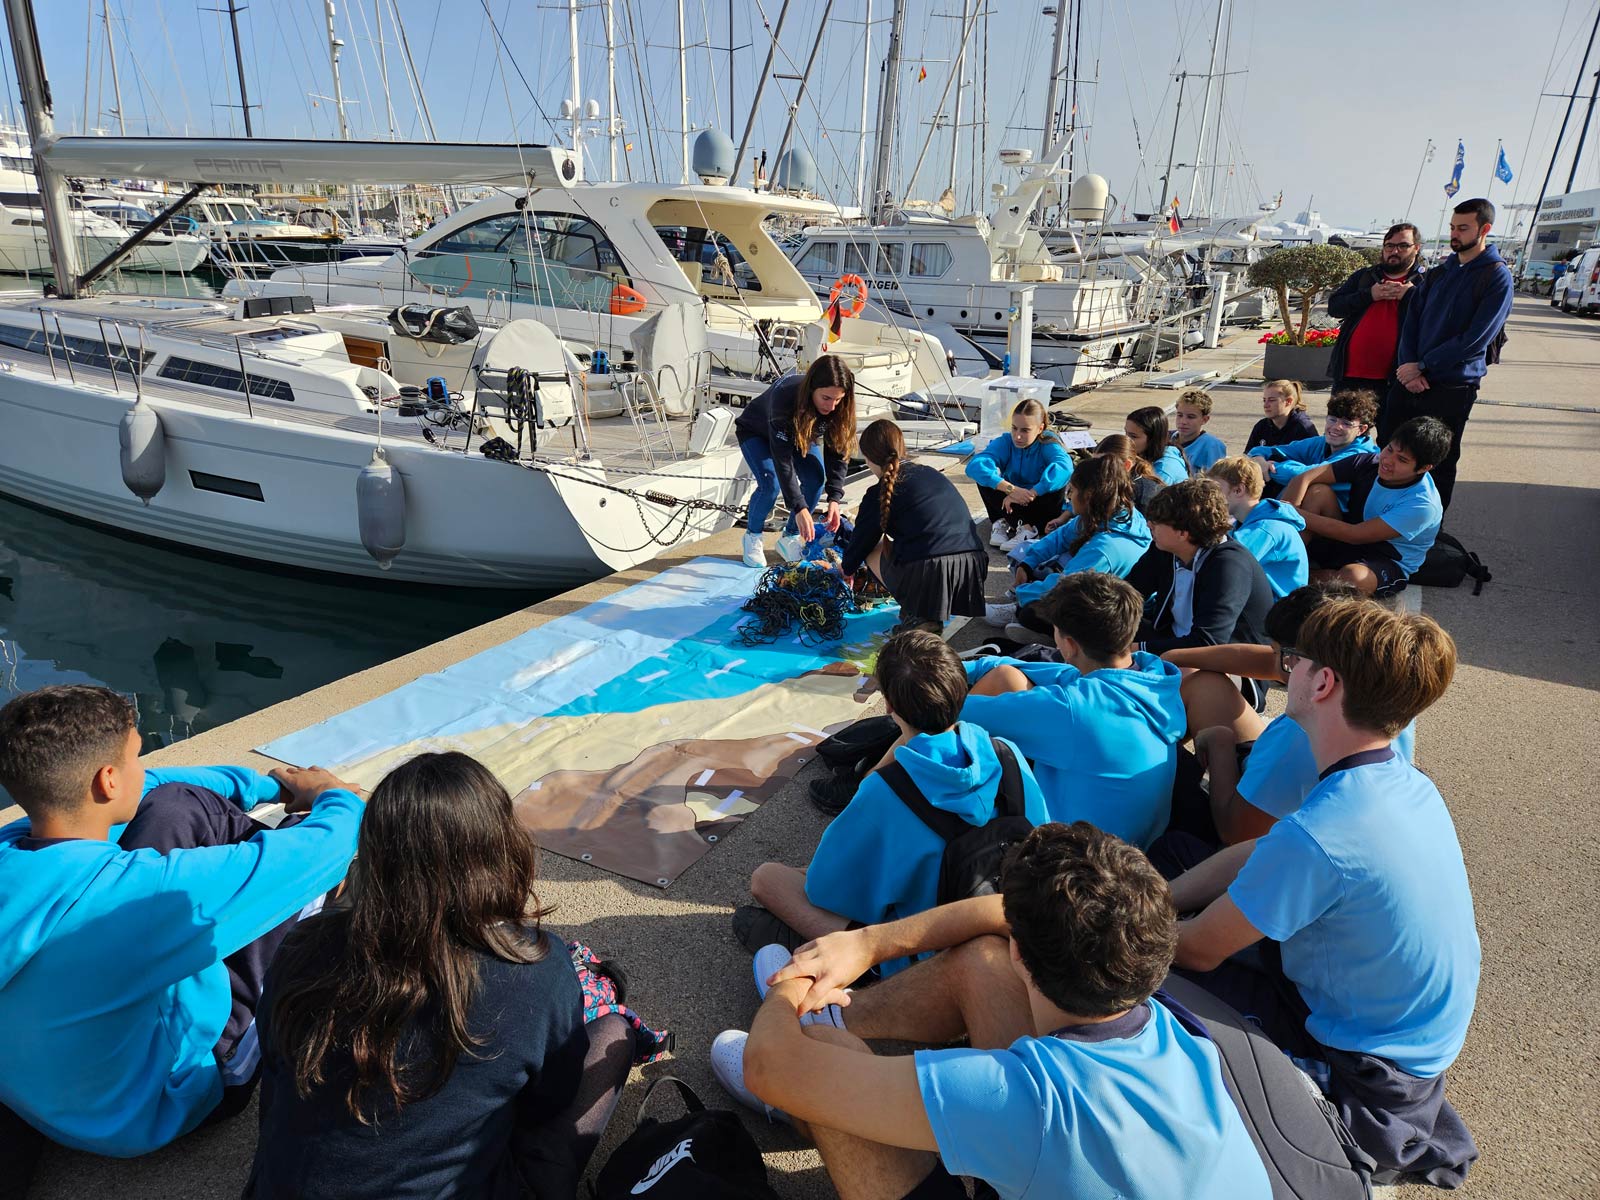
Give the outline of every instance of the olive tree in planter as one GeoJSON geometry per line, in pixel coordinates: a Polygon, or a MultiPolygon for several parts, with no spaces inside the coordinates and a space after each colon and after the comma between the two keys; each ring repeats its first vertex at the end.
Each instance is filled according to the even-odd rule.
{"type": "Polygon", "coordinates": [[[1369,265],[1358,251],[1331,245],[1306,245],[1274,251],[1250,267],[1247,280],[1252,286],[1272,288],[1276,294],[1283,332],[1263,339],[1267,344],[1264,371],[1266,378],[1296,379],[1306,384],[1324,384],[1330,381],[1328,368],[1334,339],[1310,329],[1311,310],[1323,293],[1332,289],[1355,271],[1369,265]],[[1291,320],[1290,290],[1299,292],[1299,323],[1291,320]]]}

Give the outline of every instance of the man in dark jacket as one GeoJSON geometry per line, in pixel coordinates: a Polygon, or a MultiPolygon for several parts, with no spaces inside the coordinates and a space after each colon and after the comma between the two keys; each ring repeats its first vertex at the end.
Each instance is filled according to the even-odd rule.
{"type": "Polygon", "coordinates": [[[1424,275],[1420,260],[1420,237],[1416,225],[1406,222],[1393,225],[1383,238],[1381,263],[1355,272],[1334,291],[1328,302],[1328,314],[1342,323],[1329,365],[1335,392],[1348,389],[1370,390],[1382,403],[1393,381],[1399,337],[1409,300],[1424,275]]]}
{"type": "Polygon", "coordinates": [[[1450,244],[1454,254],[1428,273],[1409,303],[1399,338],[1397,375],[1380,418],[1379,445],[1386,445],[1391,431],[1416,416],[1435,416],[1452,431],[1450,453],[1431,472],[1443,506],[1449,508],[1465,428],[1486,368],[1486,350],[1502,329],[1514,303],[1511,272],[1496,248],[1487,244],[1496,209],[1482,198],[1462,202],[1452,211],[1450,244]]]}

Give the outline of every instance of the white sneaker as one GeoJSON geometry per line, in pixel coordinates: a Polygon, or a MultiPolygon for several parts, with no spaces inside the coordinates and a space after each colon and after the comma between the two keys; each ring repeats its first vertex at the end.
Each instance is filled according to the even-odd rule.
{"type": "Polygon", "coordinates": [[[781,562],[788,563],[799,561],[802,556],[805,544],[798,533],[790,535],[784,535],[779,537],[776,544],[776,552],[781,562]]]}
{"type": "Polygon", "coordinates": [[[740,1030],[728,1030],[718,1034],[711,1045],[710,1064],[714,1075],[723,1088],[736,1100],[755,1111],[766,1115],[769,1119],[789,1123],[790,1119],[787,1114],[766,1104],[747,1088],[744,1082],[744,1053],[749,1034],[740,1030]]]}
{"type": "Polygon", "coordinates": [[[1000,547],[1013,535],[1013,531],[1009,529],[1003,520],[994,520],[992,525],[989,545],[996,547],[1000,547]]]}
{"type": "Polygon", "coordinates": [[[745,565],[752,567],[765,567],[767,562],[762,535],[758,533],[746,533],[742,538],[743,561],[745,565]]]}
{"type": "Polygon", "coordinates": [[[1016,620],[1018,606],[1014,603],[985,603],[985,621],[989,624],[998,628],[1002,628],[1016,620]]]}
{"type": "Polygon", "coordinates": [[[1038,531],[1034,526],[1020,525],[1014,535],[1001,544],[999,548],[1008,554],[1038,539],[1038,531]]]}
{"type": "MultiPolygon", "coordinates": [[[[791,951],[779,944],[770,944],[757,951],[752,960],[753,979],[759,996],[763,1001],[770,990],[766,980],[789,963],[792,957],[791,951]]],[[[800,1025],[829,1025],[844,1030],[845,1024],[842,1008],[836,1004],[829,1004],[820,1010],[800,1016],[800,1025]]]]}

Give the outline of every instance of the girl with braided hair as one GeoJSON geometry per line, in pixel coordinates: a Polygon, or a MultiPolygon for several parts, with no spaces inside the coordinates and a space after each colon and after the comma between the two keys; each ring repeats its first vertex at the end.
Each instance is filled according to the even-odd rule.
{"type": "Polygon", "coordinates": [[[865,494],[841,568],[848,577],[865,565],[902,607],[902,626],[939,630],[952,613],[973,616],[983,613],[983,587],[988,565],[987,551],[966,504],[953,483],[938,469],[909,461],[903,435],[893,420],[879,419],[868,426],[859,439],[861,451],[877,481],[865,494]]]}
{"type": "Polygon", "coordinates": [[[1015,605],[989,605],[986,620],[1001,627],[1015,622],[1048,636],[1051,626],[1030,612],[1028,607],[1044,597],[1064,575],[1093,570],[1125,578],[1151,546],[1150,529],[1135,506],[1132,481],[1126,466],[1117,457],[1093,457],[1078,466],[1066,490],[1074,516],[1040,541],[1017,548],[1010,556],[1015,572],[1015,605]]]}
{"type": "MultiPolygon", "coordinates": [[[[1121,461],[1128,470],[1132,485],[1134,506],[1141,514],[1145,512],[1150,499],[1167,484],[1156,474],[1150,463],[1136,452],[1130,439],[1124,434],[1114,434],[1104,437],[1095,448],[1094,453],[1095,457],[1110,457],[1121,461]]],[[[1065,515],[1046,527],[1048,532],[1071,518],[1065,515]]]]}

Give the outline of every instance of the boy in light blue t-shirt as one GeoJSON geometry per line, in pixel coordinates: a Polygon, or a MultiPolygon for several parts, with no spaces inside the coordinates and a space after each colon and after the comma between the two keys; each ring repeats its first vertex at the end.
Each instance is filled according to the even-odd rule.
{"type": "Polygon", "coordinates": [[[1006,869],[1001,894],[946,906],[910,920],[832,935],[757,983],[770,989],[748,1036],[729,1030],[713,1043],[713,1068],[722,1084],[743,1102],[780,1109],[812,1136],[840,1194],[896,1200],[954,1200],[967,1194],[955,1175],[981,1178],[1006,1200],[1117,1196],[1127,1200],[1267,1200],[1272,1191],[1264,1167],[1225,1083],[1216,1046],[1156,991],[1170,964],[1175,918],[1167,888],[1142,853],[1081,821],[1041,826],[1019,845],[1006,869]],[[955,947],[863,993],[842,1011],[829,1003],[841,974],[866,969],[881,951],[897,955],[939,945],[955,947]],[[971,1048],[919,1051],[913,1056],[876,1057],[863,1037],[946,1043],[965,1034],[971,1048]]]}
{"type": "Polygon", "coordinates": [[[1481,958],[1466,870],[1449,811],[1432,782],[1394,750],[1391,739],[1447,689],[1456,661],[1454,643],[1429,617],[1397,614],[1362,599],[1325,602],[1305,619],[1296,644],[1280,651],[1288,673],[1288,715],[1306,734],[1320,780],[1303,801],[1260,838],[1228,847],[1172,882],[1178,909],[1200,914],[1181,924],[1176,965],[1203,987],[1259,1020],[1266,1035],[1313,1073],[1361,1146],[1379,1165],[1375,1183],[1420,1174],[1437,1186],[1458,1187],[1478,1154],[1472,1138],[1444,1095],[1444,1075],[1463,1045],[1475,1003],[1481,958]],[[1249,957],[1235,955],[1260,941],[1262,948],[1249,957]]]}
{"type": "Polygon", "coordinates": [[[1204,429],[1210,418],[1213,405],[1211,396],[1203,390],[1191,389],[1183,393],[1176,402],[1174,414],[1175,440],[1187,460],[1191,478],[1205,475],[1214,463],[1228,454],[1227,447],[1223,441],[1204,429]]]}
{"type": "Polygon", "coordinates": [[[1452,436],[1448,427],[1434,417],[1416,417],[1399,425],[1380,454],[1352,455],[1300,475],[1285,488],[1280,499],[1299,508],[1311,538],[1308,549],[1315,577],[1337,577],[1353,584],[1365,595],[1398,591],[1423,563],[1439,529],[1444,509],[1429,473],[1449,452],[1452,436]],[[1346,510],[1341,511],[1329,485],[1337,483],[1351,484],[1346,510]]]}

